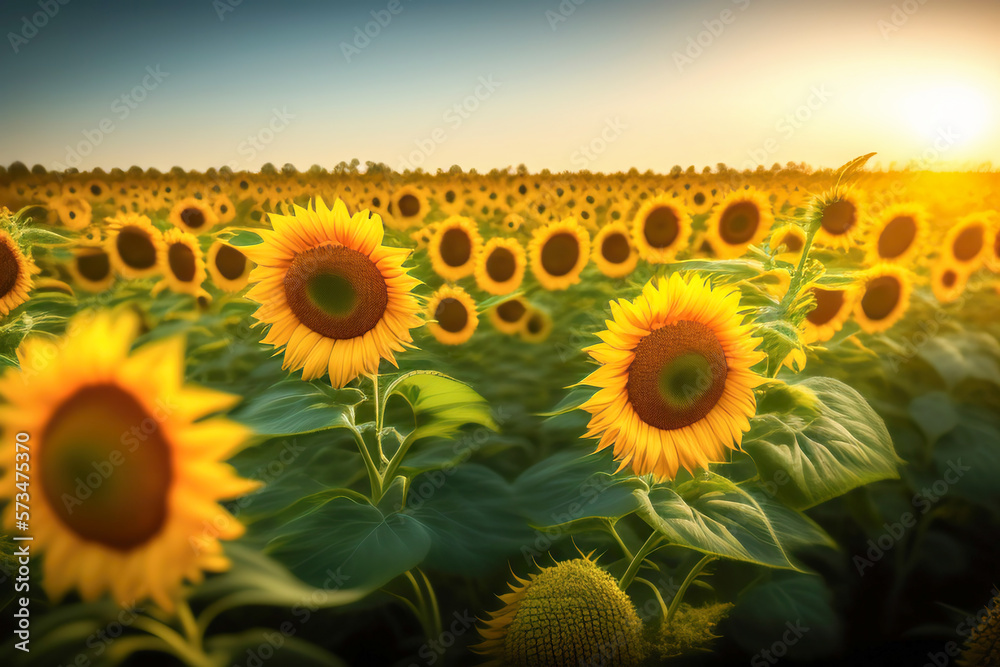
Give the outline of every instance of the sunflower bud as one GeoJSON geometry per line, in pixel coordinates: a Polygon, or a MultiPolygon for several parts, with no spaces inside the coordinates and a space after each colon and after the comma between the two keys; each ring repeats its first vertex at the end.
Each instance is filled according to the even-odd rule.
{"type": "Polygon", "coordinates": [[[590,560],[582,558],[559,563],[525,579],[518,578],[519,586],[512,585],[513,592],[500,597],[506,607],[494,613],[481,633],[486,641],[476,647],[479,652],[493,656],[500,665],[520,666],[637,665],[645,658],[646,645],[642,637],[642,624],[631,601],[610,575],[590,560]]]}
{"type": "Polygon", "coordinates": [[[1000,608],[1000,592],[997,593],[987,607],[985,616],[973,631],[960,658],[959,663],[962,667],[975,667],[1000,664],[1000,608]]]}

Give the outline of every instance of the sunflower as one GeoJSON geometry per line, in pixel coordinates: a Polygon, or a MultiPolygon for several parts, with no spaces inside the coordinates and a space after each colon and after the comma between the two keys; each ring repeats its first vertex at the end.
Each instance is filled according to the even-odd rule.
{"type": "Polygon", "coordinates": [[[109,288],[114,282],[115,277],[112,270],[110,258],[106,250],[101,247],[85,246],[75,251],[73,259],[69,262],[67,268],[72,278],[75,286],[90,292],[101,292],[109,288]]]}
{"type": "Polygon", "coordinates": [[[520,287],[524,276],[526,264],[526,254],[520,243],[515,238],[494,237],[488,241],[477,258],[474,273],[478,287],[489,294],[500,295],[511,293],[520,287]]]}
{"type": "Polygon", "coordinates": [[[527,315],[531,309],[529,304],[522,297],[512,297],[499,304],[488,311],[490,320],[496,330],[509,335],[516,334],[523,327],[527,315]]]}
{"type": "Polygon", "coordinates": [[[525,224],[525,220],[520,214],[511,212],[505,215],[501,221],[501,227],[508,232],[516,232],[525,224]]]}
{"type": "Polygon", "coordinates": [[[903,268],[891,264],[880,264],[866,272],[859,289],[859,297],[854,307],[854,318],[865,332],[874,333],[887,330],[901,318],[908,307],[912,288],[912,280],[903,268]]]}
{"type": "Polygon", "coordinates": [[[478,256],[482,249],[482,240],[475,223],[472,219],[460,216],[453,216],[438,224],[428,246],[428,251],[434,271],[443,278],[450,281],[455,281],[473,274],[478,256]]]}
{"type": "Polygon", "coordinates": [[[421,224],[429,211],[428,200],[422,189],[412,185],[406,185],[393,192],[390,207],[392,228],[405,229],[421,224]]]}
{"type": "Polygon", "coordinates": [[[858,191],[851,189],[847,189],[839,192],[821,197],[817,203],[816,213],[820,225],[815,237],[815,243],[831,248],[847,250],[863,237],[860,195],[858,191]]]}
{"type": "Polygon", "coordinates": [[[815,305],[806,316],[802,326],[804,331],[803,342],[809,344],[828,341],[839,331],[850,316],[856,297],[855,289],[828,289],[817,286],[812,286],[811,291],[815,301],[815,305]]]}
{"type": "Polygon", "coordinates": [[[48,339],[29,337],[17,351],[21,371],[9,369],[0,380],[0,394],[6,403],[0,411],[0,423],[6,434],[2,496],[6,496],[5,525],[11,531],[15,523],[14,488],[15,432],[29,434],[33,454],[31,523],[35,545],[43,552],[43,587],[56,600],[75,587],[87,602],[108,591],[122,605],[149,598],[170,611],[183,581],[201,582],[204,571],[220,571],[229,568],[219,540],[240,537],[244,527],[216,502],[237,497],[257,488],[257,483],[240,478],[221,460],[235,452],[248,437],[247,429],[223,418],[200,419],[238,403],[238,397],[184,384],[184,343],[179,337],[147,345],[129,354],[141,322],[132,312],[96,313],[87,311],[72,318],[68,331],[74,332],[55,346],[48,339]]]}
{"type": "Polygon", "coordinates": [[[806,238],[806,232],[797,224],[788,224],[780,227],[772,232],[769,244],[772,252],[781,251],[774,256],[779,260],[792,264],[797,264],[804,249],[806,238]]]}
{"type": "Polygon", "coordinates": [[[115,271],[128,278],[141,278],[153,275],[158,271],[157,259],[164,250],[162,233],[152,225],[148,217],[129,213],[124,213],[106,220],[109,226],[109,235],[105,246],[115,271]]]}
{"type": "Polygon", "coordinates": [[[92,202],[97,203],[102,202],[107,199],[110,194],[110,190],[108,186],[105,182],[98,179],[93,179],[84,184],[81,190],[81,194],[92,202]]]}
{"type": "Polygon", "coordinates": [[[192,197],[186,197],[173,205],[168,217],[169,222],[176,227],[193,234],[199,234],[207,232],[219,222],[218,217],[213,209],[202,200],[192,197]]]}
{"type": "Polygon", "coordinates": [[[531,308],[525,315],[523,321],[523,325],[518,331],[519,336],[523,341],[531,343],[541,343],[548,339],[552,332],[554,324],[551,315],[546,311],[536,308],[531,308]]]}
{"type": "Polygon", "coordinates": [[[12,310],[26,302],[33,285],[32,275],[40,272],[31,257],[27,255],[8,232],[0,229],[0,317],[4,317],[12,310]]]}
{"type": "Polygon", "coordinates": [[[588,262],[590,245],[589,234],[576,222],[575,218],[570,217],[558,222],[553,222],[535,230],[528,249],[533,274],[544,288],[550,290],[562,290],[579,282],[581,273],[588,262]]]}
{"type": "Polygon", "coordinates": [[[61,224],[68,229],[79,230],[86,228],[91,224],[92,211],[90,203],[83,196],[63,195],[52,200],[51,204],[52,208],[56,213],[61,224]]]}
{"type": "Polygon", "coordinates": [[[208,252],[206,263],[208,272],[215,286],[227,292],[239,292],[248,284],[250,275],[253,265],[241,250],[222,241],[217,240],[213,243],[208,252]]]}
{"type": "Polygon", "coordinates": [[[420,324],[418,303],[411,291],[420,283],[402,266],[410,250],[382,246],[383,230],[380,218],[363,211],[351,216],[339,198],[331,209],[318,197],[311,210],[295,206],[293,216],[270,214],[273,230],[262,230],[263,243],[242,248],[243,253],[258,265],[249,276],[254,285],[246,296],[261,304],[254,317],[272,327],[263,342],[279,348],[284,346],[284,369],[303,370],[303,379],[319,378],[329,371],[331,385],[340,389],[361,373],[376,374],[381,357],[395,364],[394,354],[413,341],[409,331],[420,324]]]}
{"type": "Polygon", "coordinates": [[[752,188],[732,191],[716,206],[707,223],[706,239],[718,257],[725,258],[734,258],[743,255],[750,245],[758,245],[766,238],[774,221],[771,206],[765,194],[752,188]]]}
{"type": "Polygon", "coordinates": [[[928,231],[927,214],[922,207],[911,204],[898,204],[885,209],[872,231],[866,246],[867,261],[872,265],[884,262],[906,265],[918,256],[928,231]]]}
{"type": "Polygon", "coordinates": [[[738,289],[730,287],[713,289],[705,279],[696,276],[685,278],[678,273],[648,283],[635,300],[610,302],[613,319],[608,321],[608,330],[599,334],[602,342],[585,350],[602,366],[580,383],[600,388],[598,392],[581,407],[592,415],[586,437],[600,437],[598,450],[614,445],[614,458],[640,474],[652,473],[660,479],[674,479],[680,466],[690,471],[724,458],[727,447],[738,447],[756,409],[753,388],[765,381],[749,369],[766,355],[755,350],[761,339],[752,337],[750,327],[741,323],[738,289]]]}
{"type": "Polygon", "coordinates": [[[944,246],[949,257],[957,266],[970,273],[982,265],[990,248],[987,241],[990,229],[985,217],[977,213],[964,218],[949,230],[945,237],[944,246]]]}
{"type": "Polygon", "coordinates": [[[212,199],[211,208],[217,219],[217,223],[224,224],[231,222],[235,218],[236,214],[235,206],[229,197],[221,193],[212,199]]]}
{"type": "Polygon", "coordinates": [[[933,267],[931,273],[931,284],[934,295],[939,303],[945,304],[954,302],[963,294],[968,280],[968,273],[962,268],[946,258],[941,258],[933,267]]]}
{"type": "Polygon", "coordinates": [[[638,210],[632,222],[632,232],[633,240],[639,254],[644,260],[654,263],[663,263],[671,261],[677,253],[686,246],[691,231],[690,214],[679,198],[675,198],[668,195],[660,195],[646,201],[638,210]]]}
{"type": "Polygon", "coordinates": [[[629,596],[621,590],[613,577],[587,557],[557,563],[525,578],[515,577],[517,584],[510,584],[511,592],[498,597],[504,606],[491,614],[480,633],[484,641],[473,647],[474,651],[492,659],[487,665],[533,665],[558,667],[594,664],[632,666],[642,663],[647,653],[647,646],[643,639],[643,625],[629,596]]]}
{"type": "Polygon", "coordinates": [[[433,294],[428,303],[426,313],[429,321],[428,328],[437,341],[446,345],[459,345],[469,340],[475,331],[479,323],[475,302],[461,287],[444,285],[433,294]]]}
{"type": "Polygon", "coordinates": [[[687,193],[686,200],[689,210],[695,215],[708,212],[714,204],[714,195],[711,189],[703,185],[692,187],[687,193]]]}
{"type": "Polygon", "coordinates": [[[592,254],[594,263],[603,274],[612,278],[622,278],[632,273],[638,262],[638,253],[632,243],[628,227],[622,222],[605,224],[594,238],[592,254]]]}
{"type": "Polygon", "coordinates": [[[206,295],[201,286],[207,276],[205,260],[197,238],[191,234],[176,228],[166,231],[163,237],[164,246],[158,258],[159,272],[165,277],[154,289],[154,293],[166,288],[178,293],[189,294],[196,297],[206,295]]]}

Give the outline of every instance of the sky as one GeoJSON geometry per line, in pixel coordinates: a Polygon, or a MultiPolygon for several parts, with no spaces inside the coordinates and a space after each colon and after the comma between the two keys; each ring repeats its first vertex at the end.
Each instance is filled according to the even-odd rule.
{"type": "Polygon", "coordinates": [[[674,165],[753,167],[804,161],[816,167],[835,167],[858,155],[876,150],[878,164],[965,169],[1000,158],[1000,2],[993,0],[692,0],[673,2],[637,0],[366,0],[358,2],[207,0],[132,3],[121,0],[15,0],[0,7],[0,165],[18,160],[52,169],[211,167],[256,170],[263,164],[330,167],[353,158],[385,163],[395,169],[500,168],[525,164],[530,170],[667,171],[674,165]]]}

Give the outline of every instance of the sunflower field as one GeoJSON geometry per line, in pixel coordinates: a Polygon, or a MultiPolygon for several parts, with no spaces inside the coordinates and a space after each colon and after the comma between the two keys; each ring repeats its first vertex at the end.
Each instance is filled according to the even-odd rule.
{"type": "Polygon", "coordinates": [[[525,169],[397,173],[381,165],[196,172],[140,170],[54,173],[16,163],[0,171],[0,580],[6,633],[0,663],[32,666],[437,665],[1000,664],[1000,614],[995,610],[1000,550],[1000,177],[994,172],[870,171],[866,154],[838,169],[674,170],[669,173],[530,173],[525,169]]]}

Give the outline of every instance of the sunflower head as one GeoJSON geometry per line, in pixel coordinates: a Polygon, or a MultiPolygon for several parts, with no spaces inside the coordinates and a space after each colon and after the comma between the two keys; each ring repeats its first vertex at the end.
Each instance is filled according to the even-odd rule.
{"type": "Polygon", "coordinates": [[[932,268],[931,275],[931,284],[934,295],[939,303],[945,304],[954,302],[961,296],[965,289],[968,279],[968,273],[966,269],[945,257],[939,259],[932,268]]]}
{"type": "Polygon", "coordinates": [[[475,221],[464,216],[453,216],[438,224],[428,246],[428,251],[434,271],[443,278],[450,281],[455,281],[472,274],[482,247],[482,238],[479,233],[475,221]]]}
{"type": "MultiPolygon", "coordinates": [[[[23,432],[29,435],[33,452],[32,521],[35,543],[44,553],[43,586],[56,599],[74,587],[86,601],[108,592],[121,604],[149,597],[169,611],[184,579],[199,583],[205,570],[218,571],[228,567],[219,539],[236,539],[243,531],[242,525],[216,502],[252,492],[258,484],[239,478],[223,460],[242,446],[249,434],[246,429],[223,418],[202,418],[233,406],[239,397],[184,385],[184,343],[175,338],[130,350],[139,330],[139,318],[131,312],[99,313],[84,311],[69,322],[67,336],[55,346],[48,338],[28,337],[18,349],[19,370],[9,369],[0,379],[0,426],[9,437],[2,462],[14,462],[14,433],[23,432]]],[[[14,483],[14,466],[4,469],[0,498],[10,501],[14,483]]],[[[15,521],[14,502],[6,502],[4,524],[12,531],[15,521]]]]}
{"type": "Polygon", "coordinates": [[[854,316],[860,327],[866,332],[875,333],[887,330],[902,318],[909,304],[912,287],[912,278],[903,268],[890,264],[880,264],[866,272],[864,278],[860,281],[859,294],[854,307],[854,316]]]}
{"type": "Polygon", "coordinates": [[[570,217],[558,222],[553,222],[535,230],[528,249],[533,274],[544,288],[550,290],[563,290],[579,282],[581,273],[589,261],[590,241],[587,231],[577,223],[576,218],[570,217]]]}
{"type": "Polygon", "coordinates": [[[474,300],[459,286],[444,285],[433,294],[428,303],[426,313],[429,331],[440,342],[446,345],[457,345],[468,341],[476,330],[479,321],[474,300]]]}
{"type": "Polygon", "coordinates": [[[29,293],[33,286],[32,276],[40,271],[29,254],[22,248],[8,231],[0,229],[0,317],[5,316],[12,310],[27,301],[29,297],[29,293]]]}
{"type": "Polygon", "coordinates": [[[486,292],[496,295],[508,294],[518,289],[522,283],[526,267],[526,254],[520,243],[515,238],[494,237],[487,242],[477,257],[474,273],[478,287],[486,292]]]}
{"type": "Polygon", "coordinates": [[[906,265],[919,255],[928,231],[927,213],[921,206],[910,204],[898,204],[885,209],[874,226],[866,246],[867,261],[872,265],[883,262],[906,265]]]}
{"type": "Polygon", "coordinates": [[[90,292],[102,292],[113,284],[115,277],[111,267],[111,262],[107,252],[101,247],[85,247],[75,250],[73,259],[69,263],[67,268],[73,279],[74,286],[90,292]]]}
{"type": "Polygon", "coordinates": [[[246,296],[260,304],[254,317],[271,327],[263,343],[285,348],[284,369],[302,370],[304,380],[329,375],[331,384],[339,389],[359,375],[376,373],[382,357],[395,364],[394,354],[413,341],[409,331],[419,325],[419,306],[412,290],[420,283],[402,266],[410,250],[381,246],[383,235],[381,219],[364,211],[351,216],[340,199],[330,208],[319,198],[310,210],[295,206],[291,216],[270,214],[273,230],[261,230],[262,244],[242,247],[242,252],[258,265],[250,273],[251,288],[246,296]]]}
{"type": "Polygon", "coordinates": [[[160,273],[165,277],[156,289],[168,288],[175,292],[189,294],[196,296],[207,295],[201,287],[207,275],[203,253],[195,236],[174,227],[163,235],[163,250],[158,260],[160,273]]]}
{"type": "Polygon", "coordinates": [[[220,240],[216,240],[209,249],[206,261],[208,273],[216,287],[228,292],[237,292],[243,289],[248,283],[253,264],[241,250],[220,240]]]}
{"type": "Polygon", "coordinates": [[[60,223],[68,229],[79,230],[86,228],[91,222],[92,212],[90,202],[82,196],[65,194],[52,200],[51,205],[58,217],[60,223]]]}
{"type": "Polygon", "coordinates": [[[544,310],[536,308],[531,308],[525,315],[523,321],[523,325],[518,332],[522,340],[531,343],[541,343],[548,339],[552,332],[554,324],[551,315],[544,310]]]}
{"type": "Polygon", "coordinates": [[[594,240],[592,253],[594,262],[603,274],[612,278],[622,278],[632,273],[638,262],[639,254],[633,244],[627,225],[621,222],[607,224],[599,231],[594,240]]]}
{"type": "Polygon", "coordinates": [[[158,270],[158,258],[165,250],[162,234],[146,216],[130,213],[123,213],[115,217],[106,219],[110,229],[105,245],[112,264],[117,272],[128,278],[141,278],[155,275],[158,270]]]}
{"type": "Polygon", "coordinates": [[[208,232],[220,221],[214,209],[204,201],[193,197],[187,197],[175,203],[170,212],[168,219],[170,223],[184,231],[197,235],[208,232]]]}
{"type": "Polygon", "coordinates": [[[849,317],[856,298],[856,290],[852,288],[842,289],[827,288],[816,285],[811,288],[811,293],[815,302],[814,306],[806,315],[803,323],[804,337],[804,343],[809,344],[830,340],[843,326],[849,317]]]}
{"type": "Polygon", "coordinates": [[[651,473],[662,479],[673,479],[681,466],[690,471],[722,459],[728,449],[738,446],[756,409],[753,388],[764,381],[750,368],[765,357],[739,312],[739,292],[731,288],[713,288],[701,277],[683,278],[677,273],[647,284],[637,299],[611,302],[612,320],[608,320],[608,330],[599,334],[603,342],[586,349],[601,366],[580,383],[599,388],[596,394],[580,407],[592,414],[586,437],[600,437],[598,450],[612,446],[616,459],[639,474],[651,473]]]}
{"type": "Polygon", "coordinates": [[[861,197],[856,189],[848,188],[835,190],[820,197],[815,203],[813,215],[818,221],[819,227],[815,237],[815,243],[834,249],[848,249],[860,241],[863,237],[864,232],[861,197]]]}
{"type": "Polygon", "coordinates": [[[971,272],[983,264],[990,249],[988,242],[990,227],[986,216],[979,214],[973,214],[964,218],[951,228],[945,237],[944,247],[946,255],[956,264],[971,272]]]}
{"type": "Polygon", "coordinates": [[[642,623],[631,601],[609,574],[586,557],[558,563],[524,579],[516,576],[517,584],[511,584],[512,592],[499,596],[505,606],[492,614],[480,632],[484,640],[473,649],[492,658],[496,664],[508,666],[557,667],[575,667],[582,664],[639,665],[645,658],[648,650],[642,635],[642,623]]]}
{"type": "Polygon", "coordinates": [[[517,296],[508,299],[490,309],[489,314],[490,321],[498,331],[510,335],[518,333],[523,326],[527,315],[532,308],[523,298],[517,296]]]}
{"type": "Polygon", "coordinates": [[[390,208],[391,214],[391,226],[400,229],[406,229],[421,224],[429,211],[428,199],[423,190],[413,185],[406,185],[393,192],[390,208]]]}
{"type": "Polygon", "coordinates": [[[650,198],[639,208],[633,220],[632,229],[633,240],[640,256],[648,262],[662,263],[671,261],[679,251],[685,248],[691,232],[690,213],[680,198],[666,194],[650,198]]]}
{"type": "Polygon", "coordinates": [[[729,192],[715,208],[707,223],[706,238],[717,256],[724,258],[732,258],[742,256],[750,245],[757,245],[767,237],[774,220],[771,205],[765,194],[753,189],[740,189],[729,192]]]}

